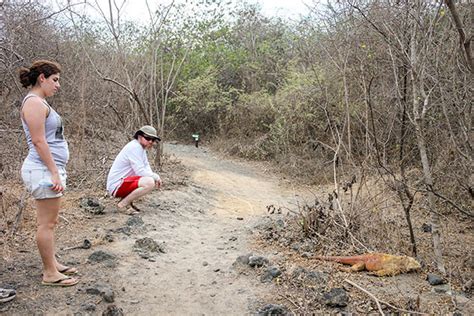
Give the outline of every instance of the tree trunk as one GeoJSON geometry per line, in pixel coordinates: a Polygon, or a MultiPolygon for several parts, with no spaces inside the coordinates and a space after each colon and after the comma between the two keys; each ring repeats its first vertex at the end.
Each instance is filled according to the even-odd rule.
{"type": "MultiPolygon", "coordinates": [[[[413,108],[414,118],[413,123],[415,127],[416,138],[423,170],[423,177],[424,183],[427,188],[427,200],[431,218],[432,238],[433,248],[437,269],[443,274],[446,272],[443,261],[442,254],[441,231],[440,233],[441,223],[439,213],[435,210],[434,196],[433,191],[429,189],[433,187],[433,180],[427,152],[424,131],[424,121],[428,105],[429,96],[425,94],[421,84],[417,84],[419,79],[415,74],[416,70],[416,58],[414,55],[414,50],[413,47],[411,52],[412,62],[411,78],[413,93],[413,108]],[[423,105],[420,104],[422,95],[423,95],[423,105]]],[[[415,38],[410,45],[415,45],[415,38]]]]}
{"type": "Polygon", "coordinates": [[[350,161],[352,158],[352,147],[351,140],[352,142],[351,129],[351,116],[350,112],[349,95],[347,80],[346,71],[346,59],[344,62],[343,76],[344,94],[344,101],[346,109],[346,117],[347,131],[348,157],[350,161]]]}
{"type": "Polygon", "coordinates": [[[158,143],[156,147],[154,163],[156,168],[161,171],[162,167],[162,158],[161,160],[163,153],[163,144],[160,140],[158,143]]]}
{"type": "Polygon", "coordinates": [[[441,223],[439,213],[435,210],[434,196],[433,192],[429,188],[433,187],[433,181],[431,171],[427,154],[425,141],[423,133],[423,127],[422,121],[416,123],[416,131],[417,143],[423,168],[423,174],[424,182],[428,189],[427,191],[428,206],[431,214],[432,236],[433,248],[437,267],[440,272],[445,273],[444,262],[443,264],[442,254],[441,233],[440,231],[441,227],[441,223]]]}
{"type": "Polygon", "coordinates": [[[411,250],[413,256],[417,258],[417,248],[411,217],[411,211],[414,201],[414,196],[411,192],[407,184],[407,181],[405,169],[405,151],[404,153],[405,145],[405,138],[407,130],[407,121],[408,112],[407,114],[408,84],[408,73],[407,68],[404,64],[402,67],[402,75],[403,81],[401,102],[402,102],[401,124],[400,137],[399,164],[400,176],[401,174],[402,189],[398,190],[399,197],[402,203],[410,234],[411,250]],[[407,200],[405,203],[405,197],[407,200]]]}
{"type": "MultiPolygon", "coordinates": [[[[427,201],[431,217],[432,239],[434,255],[434,259],[438,270],[443,274],[446,272],[443,261],[442,254],[441,231],[440,233],[441,223],[439,214],[435,208],[434,195],[431,189],[433,186],[433,179],[429,162],[425,138],[425,118],[428,110],[429,100],[429,93],[427,94],[425,90],[424,74],[422,61],[423,57],[423,48],[419,41],[419,37],[425,36],[421,32],[417,23],[412,23],[411,37],[409,46],[410,72],[411,85],[412,89],[413,115],[413,120],[420,157],[423,170],[423,177],[424,183],[427,189],[427,201]]],[[[420,10],[421,4],[417,1],[415,7],[413,7],[415,16],[421,16],[417,10],[420,10]]]]}

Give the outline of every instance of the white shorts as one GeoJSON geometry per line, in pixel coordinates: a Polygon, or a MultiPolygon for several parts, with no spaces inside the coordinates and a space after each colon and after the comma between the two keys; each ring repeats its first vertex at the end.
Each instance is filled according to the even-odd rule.
{"type": "MultiPolygon", "coordinates": [[[[57,198],[63,196],[63,192],[56,192],[51,189],[51,187],[45,186],[44,183],[51,183],[51,174],[47,167],[41,164],[32,163],[27,161],[25,161],[22,167],[21,172],[22,179],[27,189],[32,195],[34,199],[42,199],[57,198]]],[[[67,176],[65,168],[61,167],[58,167],[59,174],[62,185],[65,190],[66,188],[66,184],[67,176]]]]}

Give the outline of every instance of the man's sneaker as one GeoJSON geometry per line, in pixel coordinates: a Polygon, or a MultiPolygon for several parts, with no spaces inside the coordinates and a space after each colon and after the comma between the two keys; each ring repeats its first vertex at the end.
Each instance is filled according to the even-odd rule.
{"type": "Polygon", "coordinates": [[[1,303],[7,302],[15,298],[16,294],[16,291],[12,289],[8,289],[0,288],[0,303],[1,303]]]}

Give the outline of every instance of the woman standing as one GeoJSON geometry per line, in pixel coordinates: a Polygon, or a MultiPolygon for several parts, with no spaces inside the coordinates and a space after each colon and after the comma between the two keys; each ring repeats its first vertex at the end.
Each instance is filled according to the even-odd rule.
{"type": "Polygon", "coordinates": [[[54,62],[43,60],[35,61],[29,68],[20,68],[20,81],[24,88],[31,87],[24,99],[21,108],[21,118],[29,149],[29,153],[24,162],[21,171],[23,181],[35,200],[37,217],[37,229],[36,240],[43,264],[43,272],[42,285],[71,286],[77,284],[78,280],[67,275],[77,274],[77,270],[58,263],[55,256],[54,235],[54,230],[58,220],[60,204],[60,199],[66,186],[66,174],[65,167],[69,157],[68,145],[63,135],[63,127],[61,118],[55,110],[46,102],[45,98],[52,96],[59,90],[60,65],[54,62]]]}

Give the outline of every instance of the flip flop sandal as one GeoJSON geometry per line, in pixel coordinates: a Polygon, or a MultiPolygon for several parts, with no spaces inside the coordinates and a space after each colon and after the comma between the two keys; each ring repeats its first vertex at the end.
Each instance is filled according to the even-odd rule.
{"type": "Polygon", "coordinates": [[[67,283],[63,283],[63,281],[71,279],[74,279],[70,277],[64,277],[66,278],[62,278],[56,281],[50,282],[44,281],[43,280],[41,284],[47,286],[54,286],[63,287],[67,287],[75,285],[80,281],[74,278],[75,282],[67,283]]]}
{"type": "Polygon", "coordinates": [[[140,212],[135,210],[135,209],[129,206],[124,210],[122,210],[122,213],[126,215],[132,216],[135,215],[140,214],[140,212]]]}
{"type": "Polygon", "coordinates": [[[57,271],[65,275],[74,275],[78,273],[78,271],[77,270],[73,270],[71,269],[76,269],[72,267],[65,267],[64,269],[60,270],[57,271]],[[71,270],[73,271],[70,271],[71,270]]]}
{"type": "Polygon", "coordinates": [[[16,291],[12,289],[6,289],[0,288],[0,303],[4,303],[14,299],[16,295],[16,291]]]}
{"type": "Polygon", "coordinates": [[[129,206],[137,212],[141,212],[141,209],[136,206],[131,202],[129,206]]]}

